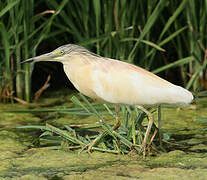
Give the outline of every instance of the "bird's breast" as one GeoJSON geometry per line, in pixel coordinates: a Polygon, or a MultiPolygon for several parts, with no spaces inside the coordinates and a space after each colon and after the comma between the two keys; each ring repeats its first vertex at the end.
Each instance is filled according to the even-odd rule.
{"type": "Polygon", "coordinates": [[[78,65],[74,65],[74,66],[70,64],[69,65],[65,64],[67,65],[63,65],[64,69],[65,72],[67,76],[77,90],[83,94],[93,99],[102,99],[96,95],[97,94],[93,91],[94,83],[94,82],[91,75],[92,68],[90,65],[82,64],[78,65]]]}

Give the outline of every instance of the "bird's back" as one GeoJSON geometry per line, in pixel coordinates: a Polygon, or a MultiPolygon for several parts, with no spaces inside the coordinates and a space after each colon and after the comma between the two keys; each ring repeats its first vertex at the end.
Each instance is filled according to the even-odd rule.
{"type": "Polygon", "coordinates": [[[121,104],[138,105],[145,105],[164,104],[187,104],[191,102],[193,98],[192,94],[184,88],[177,86],[161,78],[146,70],[136,66],[130,64],[115,60],[109,59],[102,59],[94,65],[91,75],[94,83],[93,90],[97,95],[103,99],[108,102],[121,104]]]}

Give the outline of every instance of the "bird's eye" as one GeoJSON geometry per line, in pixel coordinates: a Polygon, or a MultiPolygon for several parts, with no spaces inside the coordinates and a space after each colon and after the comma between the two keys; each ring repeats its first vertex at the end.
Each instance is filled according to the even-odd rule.
{"type": "Polygon", "coordinates": [[[61,49],[60,54],[63,55],[64,53],[63,49],[62,51],[61,49]]]}

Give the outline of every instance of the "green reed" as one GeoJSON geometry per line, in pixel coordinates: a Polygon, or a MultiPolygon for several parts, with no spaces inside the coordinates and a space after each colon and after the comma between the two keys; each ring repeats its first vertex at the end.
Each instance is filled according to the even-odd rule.
{"type": "Polygon", "coordinates": [[[203,90],[206,85],[207,77],[206,73],[207,59],[207,31],[206,23],[207,15],[207,2],[203,0],[198,1],[194,0],[173,1],[159,0],[131,1],[123,0],[105,1],[95,0],[91,1],[85,0],[80,1],[72,0],[64,0],[60,3],[55,0],[41,2],[32,0],[4,0],[0,2],[0,40],[1,44],[0,51],[0,100],[7,96],[12,99],[12,94],[21,99],[31,100],[31,84],[30,79],[33,67],[27,64],[23,66],[19,63],[23,60],[36,55],[36,51],[44,48],[42,44],[52,44],[54,48],[64,44],[71,43],[82,45],[96,53],[107,57],[114,58],[133,63],[164,76],[164,71],[172,74],[168,69],[176,67],[176,71],[181,83],[188,89],[199,91],[203,90]],[[10,95],[6,95],[5,90],[5,86],[10,95]]]}
{"type": "MultiPolygon", "coordinates": [[[[4,112],[15,113],[33,113],[50,112],[54,112],[64,114],[68,114],[86,116],[92,116],[97,118],[98,125],[89,124],[89,125],[80,127],[78,128],[70,127],[70,124],[64,126],[60,128],[52,125],[46,122],[46,125],[29,125],[15,128],[33,129],[42,130],[41,134],[38,139],[40,147],[52,149],[60,149],[71,152],[99,151],[113,153],[127,153],[131,152],[142,153],[140,148],[145,134],[146,126],[143,122],[147,115],[137,109],[132,109],[127,106],[122,106],[120,111],[121,125],[118,130],[113,130],[113,124],[115,121],[115,116],[114,107],[109,104],[92,104],[86,97],[79,93],[79,98],[73,96],[71,99],[75,106],[74,108],[51,109],[20,110],[8,111],[1,111],[0,113],[4,112]],[[111,119],[112,121],[112,125],[105,121],[107,121],[111,119]]],[[[156,143],[149,141],[147,153],[150,150],[154,152],[159,150],[158,136],[156,124],[153,124],[152,132],[149,139],[154,139],[156,143]],[[156,137],[153,137],[153,134],[157,135],[156,137]]]]}

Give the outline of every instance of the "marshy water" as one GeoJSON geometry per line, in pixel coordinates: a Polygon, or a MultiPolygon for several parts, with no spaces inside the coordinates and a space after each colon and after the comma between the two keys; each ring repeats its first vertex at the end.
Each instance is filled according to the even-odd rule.
{"type": "MultiPolygon", "coordinates": [[[[0,179],[93,179],[91,178],[101,179],[175,179],[179,178],[196,180],[207,179],[207,98],[200,98],[196,104],[183,108],[162,108],[162,131],[170,140],[168,144],[165,144],[166,152],[149,155],[144,159],[140,156],[134,153],[126,154],[128,155],[96,152],[90,154],[86,153],[77,154],[60,150],[53,150],[44,147],[44,141],[42,146],[38,147],[39,143],[37,139],[41,133],[39,129],[18,129],[12,128],[17,126],[34,125],[42,125],[46,122],[55,126],[60,127],[64,125],[77,125],[88,124],[92,126],[97,124],[97,119],[89,115],[88,117],[47,112],[43,113],[0,113],[0,179]]],[[[68,96],[68,92],[56,92],[41,98],[37,103],[33,103],[29,105],[16,104],[0,104],[0,110],[49,109],[71,107],[74,105],[71,101],[72,94],[68,96]]],[[[156,123],[156,114],[154,113],[156,123]]]]}

